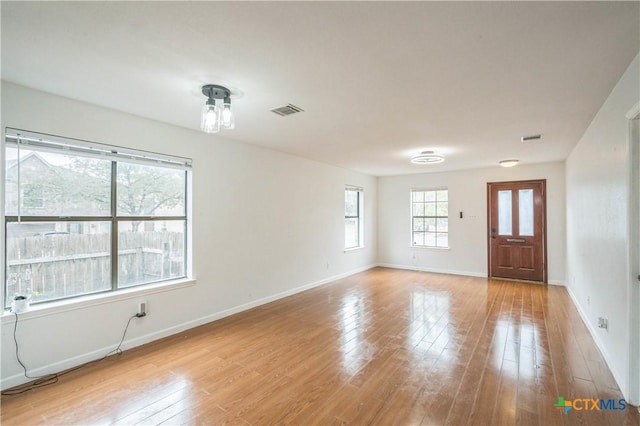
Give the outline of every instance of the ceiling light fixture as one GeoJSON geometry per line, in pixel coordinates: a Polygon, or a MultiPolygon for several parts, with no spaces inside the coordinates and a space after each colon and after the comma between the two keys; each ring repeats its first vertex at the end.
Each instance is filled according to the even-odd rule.
{"type": "Polygon", "coordinates": [[[434,164],[439,163],[444,161],[444,155],[437,154],[433,151],[425,151],[421,153],[412,157],[411,159],[411,163],[416,164],[434,164]]]}
{"type": "Polygon", "coordinates": [[[541,140],[542,136],[542,134],[536,134],[538,135],[522,136],[521,138],[521,142],[527,142],[541,140]]]}
{"type": "Polygon", "coordinates": [[[512,159],[508,160],[503,160],[498,163],[503,167],[512,167],[518,164],[519,162],[519,160],[515,159],[512,159]]]}
{"type": "Polygon", "coordinates": [[[202,93],[207,97],[207,101],[203,107],[201,117],[201,129],[207,133],[217,133],[221,128],[226,129],[233,129],[235,126],[235,118],[231,103],[231,91],[223,86],[209,84],[202,86],[202,93]],[[221,100],[217,106],[215,100],[221,100]]]}

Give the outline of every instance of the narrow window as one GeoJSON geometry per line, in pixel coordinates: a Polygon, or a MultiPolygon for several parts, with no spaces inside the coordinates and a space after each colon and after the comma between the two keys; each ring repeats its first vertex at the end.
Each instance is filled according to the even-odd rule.
{"type": "Polygon", "coordinates": [[[363,191],[361,188],[353,187],[346,187],[345,192],[345,249],[351,249],[363,247],[363,218],[362,214],[363,208],[363,191]]]}
{"type": "Polygon", "coordinates": [[[412,227],[412,246],[421,247],[427,247],[448,248],[448,189],[434,189],[432,190],[412,190],[411,195],[412,227]]]}

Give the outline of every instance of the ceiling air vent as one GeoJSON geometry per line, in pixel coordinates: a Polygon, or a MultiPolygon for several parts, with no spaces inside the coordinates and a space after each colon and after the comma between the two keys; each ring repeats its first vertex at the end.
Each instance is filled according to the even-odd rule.
{"type": "Polygon", "coordinates": [[[521,137],[521,142],[528,142],[537,141],[541,140],[542,136],[541,134],[539,134],[535,135],[525,136],[521,137]]]}
{"type": "Polygon", "coordinates": [[[290,104],[287,105],[282,107],[275,108],[270,111],[274,113],[281,116],[287,116],[298,113],[303,112],[304,110],[294,105],[290,104]]]}

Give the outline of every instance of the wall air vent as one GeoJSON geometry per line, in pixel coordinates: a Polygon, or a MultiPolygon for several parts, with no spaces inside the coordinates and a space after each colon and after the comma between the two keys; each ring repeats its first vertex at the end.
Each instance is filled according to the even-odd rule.
{"type": "Polygon", "coordinates": [[[270,111],[274,113],[281,116],[287,116],[298,113],[303,112],[304,110],[294,105],[290,104],[287,105],[282,107],[275,108],[270,111]]]}
{"type": "Polygon", "coordinates": [[[541,134],[539,134],[535,135],[525,136],[521,137],[521,142],[528,142],[537,141],[541,140],[542,136],[541,134]]]}

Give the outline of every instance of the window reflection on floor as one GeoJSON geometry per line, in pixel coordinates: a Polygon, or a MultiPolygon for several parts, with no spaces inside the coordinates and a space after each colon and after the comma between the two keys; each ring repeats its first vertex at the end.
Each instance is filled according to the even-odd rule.
{"type": "Polygon", "coordinates": [[[409,326],[407,338],[407,347],[417,360],[422,360],[425,356],[438,357],[446,345],[450,338],[449,311],[450,307],[449,294],[444,291],[438,291],[423,289],[413,291],[410,295],[411,299],[409,317],[409,326]]]}
{"type": "Polygon", "coordinates": [[[369,321],[368,314],[363,297],[357,292],[352,292],[345,295],[340,311],[340,321],[342,364],[344,372],[351,375],[356,373],[368,360],[371,356],[367,356],[373,349],[371,345],[367,342],[363,335],[369,321]]]}

